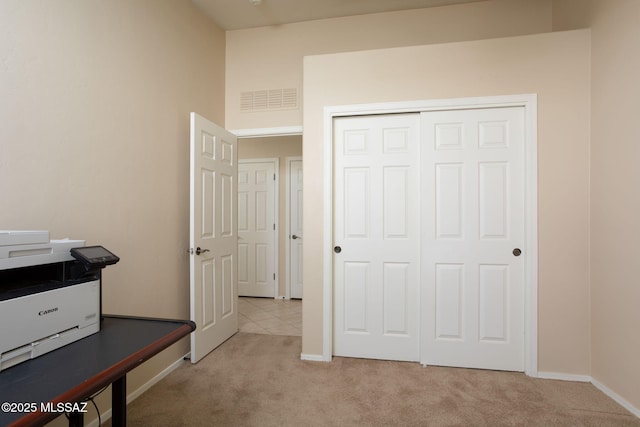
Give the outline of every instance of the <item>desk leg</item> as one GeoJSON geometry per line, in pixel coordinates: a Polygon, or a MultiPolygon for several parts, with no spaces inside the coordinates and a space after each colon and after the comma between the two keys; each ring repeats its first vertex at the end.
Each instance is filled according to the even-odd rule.
{"type": "Polygon", "coordinates": [[[68,426],[71,427],[83,427],[84,425],[84,414],[80,412],[71,412],[68,417],[68,426]]]}
{"type": "Polygon", "coordinates": [[[112,383],[112,427],[126,427],[126,375],[124,375],[112,383]]]}

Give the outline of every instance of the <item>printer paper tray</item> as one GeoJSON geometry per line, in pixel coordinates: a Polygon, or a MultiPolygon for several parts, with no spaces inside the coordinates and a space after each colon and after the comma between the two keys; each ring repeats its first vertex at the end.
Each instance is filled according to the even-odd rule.
{"type": "Polygon", "coordinates": [[[0,355],[0,371],[51,351],[71,343],[77,340],[98,332],[99,332],[99,321],[83,328],[75,327],[49,336],[37,341],[12,350],[7,351],[0,355]]]}
{"type": "Polygon", "coordinates": [[[0,301],[0,356],[0,371],[8,367],[43,354],[99,331],[100,325],[99,313],[100,295],[99,291],[100,281],[94,280],[61,288],[0,301]]]}

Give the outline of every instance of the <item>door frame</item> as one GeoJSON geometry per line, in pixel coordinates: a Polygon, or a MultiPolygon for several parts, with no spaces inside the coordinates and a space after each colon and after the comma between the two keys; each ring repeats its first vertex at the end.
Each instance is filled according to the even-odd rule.
{"type": "Polygon", "coordinates": [[[524,253],[526,257],[524,261],[524,358],[525,374],[532,377],[538,377],[538,336],[537,331],[538,309],[538,237],[537,222],[538,218],[537,185],[537,94],[519,94],[513,95],[430,100],[335,106],[324,107],[323,141],[324,145],[324,209],[323,238],[323,347],[322,361],[331,361],[333,352],[333,183],[333,144],[333,120],[338,117],[406,113],[417,113],[433,111],[509,107],[523,107],[525,118],[524,128],[525,182],[525,232],[524,253]]]}
{"type": "Polygon", "coordinates": [[[280,280],[278,268],[279,264],[279,234],[280,230],[279,223],[279,184],[280,180],[279,165],[279,158],[276,157],[272,158],[246,158],[238,159],[238,170],[241,164],[260,163],[272,163],[273,165],[275,178],[274,179],[274,223],[275,227],[273,231],[273,237],[274,243],[273,252],[273,270],[275,275],[274,284],[274,299],[278,299],[279,295],[279,280],[280,280]]]}
{"type": "Polygon", "coordinates": [[[285,259],[285,278],[286,282],[285,299],[291,299],[291,279],[290,275],[291,263],[290,257],[291,239],[289,235],[290,229],[291,194],[291,161],[299,161],[303,162],[303,156],[288,156],[285,158],[286,166],[286,199],[285,203],[286,209],[285,227],[286,233],[285,259]]]}

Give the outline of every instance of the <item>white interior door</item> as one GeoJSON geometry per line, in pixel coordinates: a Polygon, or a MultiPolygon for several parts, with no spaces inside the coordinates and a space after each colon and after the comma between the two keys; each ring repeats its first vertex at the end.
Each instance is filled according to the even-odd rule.
{"type": "Polygon", "coordinates": [[[423,326],[421,360],[423,364],[519,371],[524,371],[524,296],[523,257],[517,252],[524,246],[524,107],[486,109],[422,113],[422,232],[423,326]]]}
{"type": "Polygon", "coordinates": [[[290,298],[303,299],[302,272],[302,252],[303,248],[302,227],[303,178],[303,168],[301,159],[291,159],[288,163],[288,199],[287,204],[288,208],[289,228],[289,232],[288,236],[289,240],[288,267],[289,274],[290,294],[290,298]]]}
{"type": "Polygon", "coordinates": [[[276,260],[275,252],[276,230],[276,218],[275,177],[276,165],[274,161],[264,161],[242,160],[239,162],[238,177],[238,292],[239,296],[264,297],[274,298],[276,294],[276,260]]]}
{"type": "Polygon", "coordinates": [[[235,283],[237,275],[237,186],[236,182],[237,170],[237,141],[235,136],[211,122],[195,113],[191,113],[191,162],[190,185],[190,278],[191,320],[196,323],[197,328],[191,335],[191,362],[195,363],[227,339],[237,332],[237,288],[235,283]]]}
{"type": "Polygon", "coordinates": [[[334,316],[334,355],[412,361],[419,361],[420,210],[419,196],[420,186],[420,155],[419,114],[338,118],[334,120],[334,316]]]}

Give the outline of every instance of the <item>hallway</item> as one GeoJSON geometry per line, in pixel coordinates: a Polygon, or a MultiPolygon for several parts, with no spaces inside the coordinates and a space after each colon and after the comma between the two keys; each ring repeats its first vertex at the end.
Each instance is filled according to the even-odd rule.
{"type": "Polygon", "coordinates": [[[290,300],[263,298],[238,297],[238,313],[239,331],[243,332],[276,335],[301,336],[302,328],[302,300],[290,300]]]}

